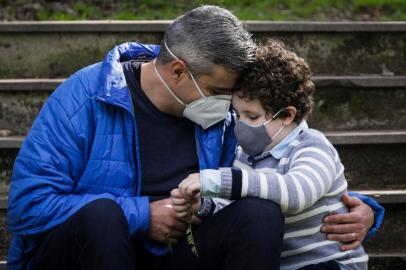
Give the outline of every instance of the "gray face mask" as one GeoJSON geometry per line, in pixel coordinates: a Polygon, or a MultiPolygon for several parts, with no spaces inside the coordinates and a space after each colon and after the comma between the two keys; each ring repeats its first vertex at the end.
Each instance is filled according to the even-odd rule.
{"type": "Polygon", "coordinates": [[[274,136],[270,137],[266,129],[266,125],[276,118],[277,116],[283,109],[279,110],[272,118],[262,124],[257,126],[253,126],[249,125],[242,121],[237,119],[234,131],[238,141],[243,151],[250,156],[256,156],[260,154],[265,150],[267,146],[271,144],[274,139],[281,133],[285,126],[283,125],[274,136]]]}

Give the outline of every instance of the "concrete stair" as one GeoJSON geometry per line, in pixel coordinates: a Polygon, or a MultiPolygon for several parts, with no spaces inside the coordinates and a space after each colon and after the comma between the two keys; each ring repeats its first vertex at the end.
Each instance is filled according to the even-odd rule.
{"type": "MultiPolygon", "coordinates": [[[[296,22],[249,22],[243,22],[259,42],[272,37],[282,39],[308,61],[313,71],[317,90],[314,112],[308,122],[310,126],[322,130],[338,150],[345,167],[350,189],[373,197],[386,207],[386,217],[378,234],[366,242],[365,246],[370,256],[370,269],[406,269],[406,181],[406,23],[395,22],[381,23],[366,23],[336,22],[332,23],[296,22]]],[[[82,67],[103,60],[105,53],[115,45],[132,40],[158,44],[169,21],[110,22],[106,21],[85,21],[81,22],[0,22],[0,195],[0,240],[0,259],[6,260],[6,252],[10,236],[6,228],[7,193],[14,160],[23,141],[41,107],[53,90],[69,75],[82,67]]],[[[0,261],[0,270],[5,268],[5,261],[0,261]]]]}
{"type": "MultiPolygon", "coordinates": [[[[406,127],[406,80],[406,76],[393,76],[389,77],[381,76],[315,76],[314,80],[317,88],[314,112],[309,121],[314,128],[327,131],[387,130],[400,130],[406,127]]],[[[21,135],[25,135],[28,131],[39,110],[49,95],[64,79],[0,79],[0,136],[21,135]]]]}
{"type": "MultiPolygon", "coordinates": [[[[84,22],[77,21],[73,22],[0,22],[0,62],[8,64],[0,66],[0,78],[52,78],[65,77],[81,67],[100,61],[104,58],[105,53],[113,46],[120,43],[133,40],[156,44],[162,39],[163,32],[169,21],[140,21],[126,22],[100,21],[84,22]],[[24,58],[24,66],[19,62],[24,58]]],[[[389,75],[405,75],[406,71],[404,67],[405,57],[404,47],[406,35],[406,24],[393,22],[382,23],[320,22],[254,22],[246,21],[246,25],[258,41],[263,41],[269,37],[273,37],[282,39],[310,63],[315,74],[339,76],[346,75],[380,74],[389,75]]]]}

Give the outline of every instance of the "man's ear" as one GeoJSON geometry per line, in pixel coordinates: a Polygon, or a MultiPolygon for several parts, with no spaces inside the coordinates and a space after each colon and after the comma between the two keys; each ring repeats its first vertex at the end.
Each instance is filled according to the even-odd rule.
{"type": "Polygon", "coordinates": [[[170,77],[177,83],[182,80],[186,75],[187,77],[187,66],[185,62],[181,60],[174,60],[169,64],[170,66],[170,77]]]}
{"type": "Polygon", "coordinates": [[[289,106],[285,108],[283,112],[284,118],[282,120],[284,125],[288,125],[292,123],[293,122],[295,118],[297,113],[297,109],[293,106],[289,106]]]}

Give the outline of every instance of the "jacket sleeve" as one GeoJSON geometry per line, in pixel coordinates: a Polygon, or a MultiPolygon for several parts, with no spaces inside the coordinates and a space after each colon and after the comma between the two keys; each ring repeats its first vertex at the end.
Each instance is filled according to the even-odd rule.
{"type": "Polygon", "coordinates": [[[367,196],[354,192],[349,192],[349,195],[355,197],[359,198],[359,199],[372,208],[373,212],[374,212],[375,220],[374,224],[368,232],[368,233],[364,241],[367,240],[374,235],[375,235],[382,223],[384,218],[385,213],[385,209],[377,202],[371,198],[367,196]]]}
{"type": "MultiPolygon", "coordinates": [[[[22,236],[36,234],[44,232],[63,222],[83,206],[90,202],[102,198],[112,199],[121,206],[129,224],[131,234],[146,231],[149,226],[149,202],[147,197],[117,197],[109,193],[95,194],[74,194],[74,190],[77,180],[79,179],[85,163],[83,150],[84,144],[77,135],[74,127],[65,109],[66,104],[74,101],[76,97],[64,100],[55,97],[54,93],[45,104],[25,140],[14,164],[13,175],[10,187],[8,211],[8,225],[13,234],[22,236]]],[[[55,91],[81,91],[82,84],[76,76],[72,76],[55,91]]]]}

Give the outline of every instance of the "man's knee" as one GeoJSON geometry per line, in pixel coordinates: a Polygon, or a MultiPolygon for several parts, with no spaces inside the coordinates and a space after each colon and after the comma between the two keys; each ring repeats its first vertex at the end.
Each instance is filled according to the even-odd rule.
{"type": "Polygon", "coordinates": [[[280,206],[275,203],[271,201],[258,198],[245,198],[234,202],[236,209],[241,218],[240,221],[253,227],[258,227],[258,229],[264,228],[265,229],[267,228],[276,230],[283,233],[284,229],[284,217],[281,211],[280,206]]]}
{"type": "Polygon", "coordinates": [[[101,235],[103,240],[110,237],[108,236],[114,237],[120,233],[128,233],[128,224],[124,215],[123,211],[119,205],[112,200],[108,199],[99,199],[89,203],[83,207],[78,211],[79,231],[89,236],[89,237],[100,238],[101,235]]]}

